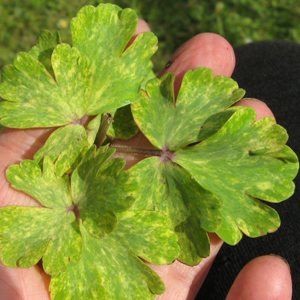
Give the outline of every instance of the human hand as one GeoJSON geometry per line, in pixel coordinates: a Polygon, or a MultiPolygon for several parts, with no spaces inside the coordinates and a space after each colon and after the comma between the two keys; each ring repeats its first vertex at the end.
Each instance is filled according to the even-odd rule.
{"type": "MultiPolygon", "coordinates": [[[[240,299],[244,300],[251,299],[278,299],[282,300],[291,299],[291,279],[288,266],[280,258],[273,256],[266,256],[255,259],[243,269],[233,285],[227,299],[240,299]]],[[[176,83],[176,90],[178,90],[182,76],[187,70],[201,66],[211,67],[216,74],[231,76],[235,63],[234,53],[230,45],[222,38],[214,34],[203,34],[195,37],[183,45],[175,54],[172,59],[173,63],[165,71],[173,72],[177,76],[176,83]]],[[[11,189],[5,178],[4,173],[7,166],[26,158],[32,158],[33,154],[41,147],[51,131],[42,129],[20,130],[7,129],[0,134],[0,206],[12,205],[37,206],[36,202],[27,195],[11,189]]],[[[198,266],[190,267],[177,262],[169,266],[151,266],[162,277],[167,289],[164,295],[157,298],[167,300],[175,300],[193,299],[201,286],[218,251],[223,243],[216,237],[211,235],[211,255],[202,261],[198,266]]],[[[0,299],[11,300],[49,300],[48,292],[49,278],[38,265],[28,269],[16,269],[0,267],[0,299]]],[[[257,112],[258,118],[273,114],[264,103],[257,100],[249,99],[240,101],[238,105],[252,106],[257,112]]],[[[126,143],[137,146],[146,143],[145,139],[141,134],[126,143]]],[[[138,161],[138,157],[131,155],[127,155],[128,166],[138,161]]],[[[138,33],[149,29],[146,23],[141,21],[138,28],[138,33]]]]}

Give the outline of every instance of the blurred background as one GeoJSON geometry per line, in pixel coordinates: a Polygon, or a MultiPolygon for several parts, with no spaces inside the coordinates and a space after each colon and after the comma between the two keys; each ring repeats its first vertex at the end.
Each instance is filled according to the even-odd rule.
{"type": "Polygon", "coordinates": [[[263,40],[291,40],[300,42],[300,0],[225,0],[221,1],[209,0],[114,0],[107,1],[95,0],[0,0],[0,69],[4,65],[11,62],[17,52],[30,49],[34,44],[39,33],[43,29],[56,30],[60,32],[63,41],[70,42],[68,30],[70,20],[83,5],[91,4],[96,5],[100,3],[111,2],[123,7],[130,7],[135,9],[141,17],[145,19],[159,38],[160,48],[154,60],[156,70],[163,68],[176,48],[185,41],[197,33],[207,31],[219,33],[228,39],[234,47],[254,41],[263,40]]]}

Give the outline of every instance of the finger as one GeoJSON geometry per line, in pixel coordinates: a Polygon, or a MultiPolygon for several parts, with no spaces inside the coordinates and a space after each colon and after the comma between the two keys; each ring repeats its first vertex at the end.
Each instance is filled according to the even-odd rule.
{"type": "Polygon", "coordinates": [[[17,268],[19,269],[7,268],[0,265],[0,291],[1,299],[12,300],[19,299],[42,300],[49,300],[48,286],[49,284],[49,277],[37,267],[25,269],[17,268]]]}
{"type": "Polygon", "coordinates": [[[139,19],[138,21],[137,28],[135,34],[136,35],[140,34],[144,32],[148,32],[151,31],[149,24],[144,20],[143,19],[139,19]]]}
{"type": "Polygon", "coordinates": [[[139,19],[137,23],[137,27],[135,32],[130,40],[127,45],[126,48],[130,46],[135,40],[138,35],[143,33],[151,31],[150,27],[147,22],[146,23],[143,19],[139,19]]]}
{"type": "Polygon", "coordinates": [[[156,298],[156,300],[167,300],[171,299],[184,300],[191,300],[195,299],[196,295],[204,281],[212,265],[214,260],[222,245],[222,241],[215,235],[210,235],[210,254],[208,258],[203,259],[201,263],[196,266],[192,267],[186,265],[178,261],[177,261],[170,265],[166,266],[151,266],[154,271],[162,278],[165,284],[166,290],[164,294],[156,298]]]}
{"type": "Polygon", "coordinates": [[[243,300],[263,300],[267,299],[272,300],[292,300],[292,283],[290,269],[287,263],[282,258],[275,256],[262,256],[253,260],[246,265],[238,275],[230,290],[226,300],[234,300],[238,299],[243,300]]]}
{"type": "Polygon", "coordinates": [[[171,64],[162,72],[171,72],[176,75],[175,90],[177,93],[183,76],[186,71],[199,67],[207,67],[212,69],[215,75],[220,75],[231,76],[235,66],[235,55],[232,47],[227,40],[219,35],[212,33],[203,33],[195,36],[180,47],[175,53],[171,60],[171,64]]]}
{"type": "Polygon", "coordinates": [[[234,104],[237,105],[242,106],[249,107],[253,108],[256,112],[256,120],[259,120],[265,117],[272,117],[275,119],[274,115],[269,107],[262,101],[257,99],[251,98],[245,98],[234,104]]]}

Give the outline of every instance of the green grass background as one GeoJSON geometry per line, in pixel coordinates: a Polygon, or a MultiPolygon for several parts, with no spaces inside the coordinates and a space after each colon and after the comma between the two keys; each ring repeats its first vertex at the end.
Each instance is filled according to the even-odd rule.
{"type": "Polygon", "coordinates": [[[197,33],[207,31],[219,33],[224,36],[235,46],[241,45],[252,41],[276,39],[282,39],[300,42],[300,0],[226,0],[222,1],[206,0],[159,0],[113,0],[109,1],[91,0],[0,0],[0,69],[4,65],[11,62],[17,52],[28,49],[34,44],[39,33],[42,29],[57,30],[61,33],[62,41],[70,41],[68,30],[70,18],[74,16],[81,6],[88,4],[95,5],[102,2],[112,2],[124,7],[131,7],[137,10],[139,16],[149,22],[153,30],[158,36],[160,43],[160,49],[154,60],[156,69],[162,68],[169,59],[172,52],[182,43],[197,33]]]}

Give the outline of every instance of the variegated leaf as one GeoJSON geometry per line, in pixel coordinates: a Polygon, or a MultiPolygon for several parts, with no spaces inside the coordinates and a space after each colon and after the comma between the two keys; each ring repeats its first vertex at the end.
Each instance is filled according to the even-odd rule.
{"type": "Polygon", "coordinates": [[[98,148],[91,147],[70,177],[66,175],[62,176],[57,175],[55,165],[48,156],[44,156],[42,168],[39,162],[27,160],[18,165],[11,166],[7,172],[7,177],[14,187],[32,196],[46,207],[8,207],[0,209],[0,217],[3,221],[0,225],[0,260],[7,266],[30,267],[42,259],[45,271],[54,277],[51,286],[52,299],[83,299],[89,295],[92,299],[107,298],[119,300],[128,295],[139,295],[147,299],[153,299],[155,295],[163,291],[163,284],[159,278],[142,260],[158,264],[172,263],[179,255],[178,242],[170,221],[165,215],[155,211],[127,211],[132,204],[132,198],[123,188],[128,177],[122,170],[124,166],[124,160],[111,158],[115,150],[107,147],[98,148]],[[118,269],[118,279],[111,279],[118,269]]]}
{"type": "Polygon", "coordinates": [[[89,148],[88,136],[84,127],[80,125],[70,125],[63,127],[56,130],[51,134],[42,148],[41,148],[35,153],[34,158],[35,160],[40,161],[47,155],[55,164],[55,173],[60,176],[66,173],[71,172],[74,168],[79,162],[84,154],[89,148]]]}
{"type": "Polygon", "coordinates": [[[36,45],[28,52],[36,58],[45,66],[49,73],[53,75],[53,71],[51,63],[51,58],[54,48],[61,42],[60,39],[58,32],[52,32],[45,30],[43,30],[38,39],[37,45],[36,45]]]}
{"type": "Polygon", "coordinates": [[[138,17],[132,9],[122,9],[114,5],[101,3],[98,7],[88,6],[83,7],[72,21],[72,29],[73,47],[66,44],[58,44],[52,52],[52,48],[58,40],[57,36],[46,33],[41,37],[39,44],[29,52],[19,54],[13,64],[4,69],[3,80],[0,84],[0,96],[3,100],[0,104],[0,121],[2,125],[15,128],[48,127],[60,126],[75,122],[87,115],[92,116],[115,110],[132,102],[136,101],[140,88],[148,78],[153,77],[151,57],[156,50],[157,38],[151,33],[140,34],[134,41],[130,41],[136,29],[138,17]],[[51,63],[47,60],[51,53],[51,63]],[[41,58],[45,54],[45,60],[41,58]]]}
{"type": "MultiPolygon", "coordinates": [[[[174,76],[166,75],[161,80],[157,79],[150,81],[140,96],[141,101],[132,105],[133,115],[140,129],[154,146],[160,149],[154,152],[160,154],[160,160],[164,163],[167,159],[181,166],[205,190],[211,192],[213,196],[222,202],[222,215],[220,225],[215,228],[220,237],[230,244],[235,244],[242,238],[242,232],[248,235],[254,237],[276,230],[281,222],[275,210],[256,199],[276,202],[286,199],[292,195],[294,188],[293,180],[298,170],[298,162],[295,153],[285,145],[288,136],[283,128],[275,124],[273,119],[267,118],[255,123],[255,112],[250,109],[241,110],[237,107],[233,108],[227,108],[241,98],[244,93],[232,79],[213,75],[211,70],[200,68],[186,73],[176,100],[174,94],[174,76]]],[[[160,190],[156,191],[157,197],[154,201],[150,186],[145,192],[146,198],[154,205],[161,202],[166,203],[162,194],[163,184],[156,167],[152,166],[147,171],[134,167],[136,178],[149,176],[160,190]]],[[[195,224],[195,219],[186,220],[186,224],[195,224]]],[[[181,189],[187,189],[187,183],[181,189]]],[[[142,161],[139,165],[147,163],[142,161]]]]}
{"type": "Polygon", "coordinates": [[[130,180],[127,184],[128,191],[135,200],[130,210],[137,211],[146,209],[160,212],[165,214],[169,218],[178,237],[181,250],[179,259],[185,263],[192,265],[198,264],[202,257],[209,255],[209,242],[206,231],[215,231],[220,221],[219,210],[220,202],[211,194],[200,187],[184,169],[171,162],[162,162],[160,158],[156,157],[152,157],[144,160],[128,170],[130,180]]]}
{"type": "Polygon", "coordinates": [[[131,110],[130,105],[127,105],[127,106],[120,108],[113,114],[113,118],[112,123],[107,132],[107,134],[109,138],[118,139],[128,139],[132,137],[138,133],[138,128],[135,123],[132,114],[131,110]]]}
{"type": "Polygon", "coordinates": [[[111,234],[101,239],[97,239],[89,234],[83,226],[81,228],[83,239],[83,250],[80,262],[75,264],[70,264],[66,271],[52,278],[50,286],[51,295],[53,300],[64,299],[64,300],[83,299],[110,299],[114,300],[131,299],[154,299],[156,294],[161,294],[164,290],[164,285],[160,279],[138,256],[153,263],[169,263],[173,261],[178,254],[177,238],[172,231],[168,222],[165,217],[155,212],[149,212],[145,211],[136,213],[130,212],[125,213],[119,216],[118,225],[111,234]]]}
{"type": "Polygon", "coordinates": [[[43,258],[43,264],[44,268],[47,273],[55,274],[60,272],[70,263],[79,260],[81,251],[81,238],[78,225],[75,219],[75,215],[62,208],[44,208],[24,207],[11,206],[0,209],[0,261],[7,266],[14,267],[21,267],[25,268],[30,267],[36,264],[43,258]]]}
{"type": "Polygon", "coordinates": [[[0,103],[0,119],[2,124],[8,127],[21,128],[61,126],[76,121],[81,118],[86,114],[91,84],[92,70],[89,62],[87,58],[83,57],[79,50],[66,44],[59,44],[53,51],[51,59],[52,66],[55,78],[51,75],[43,64],[35,57],[29,53],[23,53],[19,54],[12,65],[4,70],[3,77],[3,81],[0,85],[0,97],[6,100],[0,103]]]}
{"type": "Polygon", "coordinates": [[[43,167],[41,168],[38,162],[34,160],[23,160],[20,164],[12,165],[6,170],[6,176],[12,187],[29,195],[38,201],[42,205],[49,208],[64,208],[72,205],[72,201],[70,191],[69,180],[68,176],[58,176],[55,171],[55,165],[49,157],[45,157],[43,161],[43,167]]]}
{"type": "Polygon", "coordinates": [[[135,12],[130,9],[121,9],[117,6],[110,4],[100,4],[98,7],[88,6],[83,7],[72,21],[71,28],[73,41],[73,45],[79,49],[82,54],[90,59],[94,72],[92,80],[92,92],[88,108],[88,114],[94,115],[104,112],[109,112],[132,102],[136,100],[140,88],[144,82],[153,76],[151,58],[157,48],[157,39],[152,32],[146,32],[140,35],[130,44],[131,39],[135,32],[137,24],[138,18],[135,12]]]}
{"type": "Polygon", "coordinates": [[[145,90],[140,93],[140,100],[132,105],[132,110],[135,121],[141,130],[155,147],[162,149],[175,150],[192,143],[199,141],[198,135],[201,127],[208,117],[224,110],[237,101],[244,95],[244,91],[238,88],[237,83],[228,77],[214,76],[210,69],[201,68],[189,71],[185,75],[178,95],[176,100],[173,91],[174,76],[170,74],[165,75],[162,79],[152,79],[146,86],[145,90]]]}
{"type": "Polygon", "coordinates": [[[184,167],[199,184],[223,201],[221,226],[217,231],[218,235],[229,244],[235,244],[242,238],[242,232],[251,237],[256,237],[276,230],[280,224],[280,220],[276,211],[257,199],[272,202],[280,202],[290,197],[294,191],[294,185],[292,181],[296,175],[299,167],[297,157],[293,151],[285,144],[288,137],[284,128],[276,124],[273,118],[267,117],[255,123],[255,111],[249,108],[240,108],[231,116],[221,129],[200,143],[196,145],[178,150],[175,154],[175,162],[184,167]]]}

